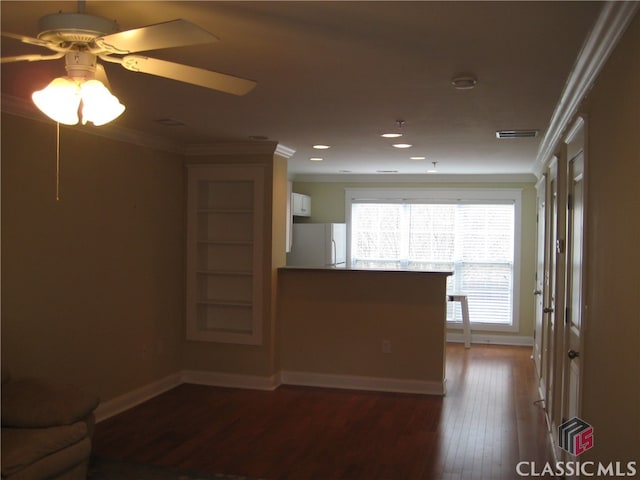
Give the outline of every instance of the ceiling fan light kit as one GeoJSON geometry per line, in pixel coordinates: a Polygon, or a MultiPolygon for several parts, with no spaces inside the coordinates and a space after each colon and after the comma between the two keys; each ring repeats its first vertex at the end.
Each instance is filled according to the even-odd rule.
{"type": "Polygon", "coordinates": [[[32,99],[34,103],[42,112],[55,121],[67,125],[74,125],[80,122],[78,112],[80,111],[81,120],[83,125],[90,121],[96,126],[100,126],[110,122],[122,114],[126,108],[119,101],[100,81],[93,79],[86,81],[79,82],[70,77],[57,77],[45,89],[32,93],[32,99]]]}
{"type": "Polygon", "coordinates": [[[68,76],[55,78],[45,89],[32,93],[32,100],[39,109],[53,120],[66,125],[76,125],[80,120],[78,113],[80,109],[82,124],[90,122],[96,126],[100,126],[112,121],[123,113],[125,108],[100,80],[95,79],[97,68],[96,56],[86,52],[78,51],[65,54],[65,66],[68,76]]]}

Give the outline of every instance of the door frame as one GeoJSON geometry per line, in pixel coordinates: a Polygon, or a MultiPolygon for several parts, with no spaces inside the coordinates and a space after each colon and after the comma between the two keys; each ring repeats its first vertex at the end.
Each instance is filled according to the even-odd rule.
{"type": "Polygon", "coordinates": [[[566,221],[567,175],[566,149],[563,148],[551,161],[549,167],[549,263],[549,292],[547,306],[548,310],[545,319],[548,331],[545,337],[548,343],[545,351],[548,356],[546,374],[545,408],[549,427],[557,445],[557,431],[562,419],[563,366],[564,336],[564,320],[566,269],[566,221]]]}
{"type": "Polygon", "coordinates": [[[544,308],[548,305],[549,285],[549,221],[548,174],[544,173],[536,184],[536,226],[537,230],[535,288],[533,293],[534,297],[534,342],[533,353],[536,370],[540,383],[539,387],[543,398],[545,390],[545,381],[544,368],[546,364],[543,360],[543,353],[546,346],[544,341],[545,335],[545,317],[544,308]]]}

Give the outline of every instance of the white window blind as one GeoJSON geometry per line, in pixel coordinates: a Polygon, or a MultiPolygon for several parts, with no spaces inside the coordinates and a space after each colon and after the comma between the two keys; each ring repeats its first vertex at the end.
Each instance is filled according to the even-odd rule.
{"type": "MultiPolygon", "coordinates": [[[[509,326],[513,325],[514,294],[515,202],[502,199],[497,201],[468,199],[451,201],[410,199],[391,199],[367,200],[354,198],[351,202],[351,265],[356,268],[435,270],[453,271],[454,275],[448,279],[447,294],[462,293],[468,296],[471,322],[476,323],[509,326]]],[[[447,321],[461,322],[460,306],[455,302],[448,304],[447,321]]]]}

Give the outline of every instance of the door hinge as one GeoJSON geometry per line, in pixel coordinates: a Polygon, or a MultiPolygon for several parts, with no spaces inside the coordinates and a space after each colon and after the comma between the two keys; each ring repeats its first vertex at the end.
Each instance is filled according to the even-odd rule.
{"type": "Polygon", "coordinates": [[[559,254],[561,254],[565,252],[565,244],[564,240],[560,239],[559,238],[556,242],[556,252],[559,254]]]}

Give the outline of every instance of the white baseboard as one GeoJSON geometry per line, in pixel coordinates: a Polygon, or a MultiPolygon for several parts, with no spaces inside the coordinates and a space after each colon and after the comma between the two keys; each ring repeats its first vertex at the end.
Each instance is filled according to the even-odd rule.
{"type": "Polygon", "coordinates": [[[392,392],[403,393],[412,393],[434,395],[444,395],[446,391],[445,382],[432,382],[416,380],[343,375],[324,374],[307,372],[281,371],[280,376],[281,383],[291,385],[346,389],[392,392]]]}
{"type": "Polygon", "coordinates": [[[96,422],[100,422],[115,415],[131,408],[158,395],[174,388],[182,383],[180,374],[176,373],[114,398],[104,403],[100,403],[95,412],[96,422]]]}
{"type": "Polygon", "coordinates": [[[181,374],[182,383],[198,384],[211,386],[252,389],[261,390],[273,390],[280,385],[279,376],[275,375],[268,377],[249,375],[203,371],[183,370],[181,374]]]}
{"type": "Polygon", "coordinates": [[[181,371],[100,404],[96,410],[96,422],[101,422],[182,384],[187,383],[221,387],[253,389],[258,390],[273,390],[282,384],[330,388],[433,395],[446,395],[446,379],[442,382],[434,382],[415,380],[359,376],[326,374],[305,372],[283,371],[269,377],[204,371],[184,370],[181,371]]]}
{"type": "MultiPolygon", "coordinates": [[[[533,346],[533,338],[528,336],[510,335],[494,335],[478,333],[472,333],[471,338],[472,345],[477,344],[509,345],[514,346],[533,346]]],[[[464,343],[464,338],[462,333],[456,333],[448,332],[446,336],[447,342],[458,343],[464,343]]]]}

